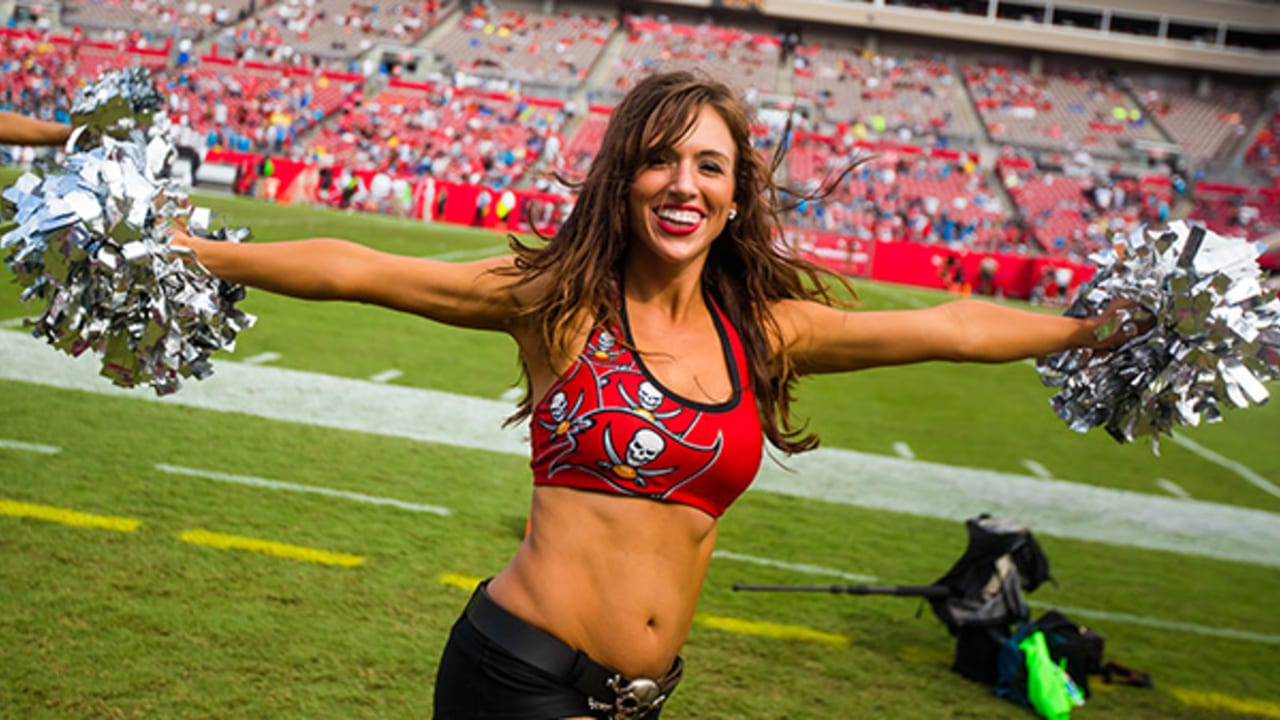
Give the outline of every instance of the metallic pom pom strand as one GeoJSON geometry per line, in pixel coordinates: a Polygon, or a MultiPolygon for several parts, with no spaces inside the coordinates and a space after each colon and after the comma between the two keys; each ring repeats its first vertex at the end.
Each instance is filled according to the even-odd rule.
{"type": "MultiPolygon", "coordinates": [[[[232,349],[238,332],[252,325],[255,319],[234,306],[244,295],[244,288],[220,281],[199,264],[190,251],[170,245],[172,223],[194,219],[193,230],[216,239],[236,242],[248,240],[248,229],[208,231],[209,212],[193,208],[185,194],[172,182],[158,178],[173,152],[169,119],[160,113],[144,122],[102,121],[129,129],[121,141],[108,131],[94,136],[90,148],[70,152],[62,165],[26,173],[0,195],[0,220],[8,224],[0,246],[26,301],[44,300],[44,311],[27,323],[34,335],[75,357],[91,349],[102,361],[101,373],[119,386],[150,385],[159,395],[177,391],[183,377],[205,378],[213,372],[208,357],[219,349],[232,349]]],[[[120,82],[97,84],[110,90],[88,94],[105,105],[122,106],[111,93],[136,93],[123,104],[144,110],[162,106],[149,83],[143,84],[134,73],[120,82]]]]}
{"type": "Polygon", "coordinates": [[[1150,436],[1157,452],[1159,434],[1169,434],[1175,426],[1220,421],[1223,403],[1240,408],[1265,403],[1269,394],[1264,383],[1280,374],[1280,302],[1261,286],[1256,247],[1240,239],[1224,237],[1180,222],[1171,224],[1168,231],[1155,235],[1140,231],[1119,239],[1114,247],[1093,255],[1098,271],[1082,288],[1066,314],[1075,317],[1095,317],[1117,300],[1130,305],[1130,311],[1099,328],[1099,340],[1121,331],[1129,339],[1110,352],[1079,349],[1053,355],[1037,363],[1043,383],[1060,389],[1050,400],[1055,413],[1077,432],[1103,426],[1119,442],[1131,442],[1141,436],[1150,436]]]}

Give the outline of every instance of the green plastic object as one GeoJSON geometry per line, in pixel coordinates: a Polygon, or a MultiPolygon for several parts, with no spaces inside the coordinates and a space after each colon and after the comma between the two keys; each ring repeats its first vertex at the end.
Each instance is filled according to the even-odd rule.
{"type": "Polygon", "coordinates": [[[1084,704],[1083,694],[1065,670],[1065,658],[1060,666],[1052,661],[1043,632],[1036,631],[1018,644],[1025,657],[1027,673],[1027,696],[1036,712],[1049,720],[1069,720],[1071,709],[1084,704]]]}

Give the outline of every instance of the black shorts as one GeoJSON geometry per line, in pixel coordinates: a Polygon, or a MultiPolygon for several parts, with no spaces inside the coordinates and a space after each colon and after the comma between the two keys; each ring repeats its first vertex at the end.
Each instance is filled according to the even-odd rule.
{"type": "MultiPolygon", "coordinates": [[[[481,632],[464,611],[452,629],[438,668],[434,692],[434,720],[551,720],[570,717],[604,718],[608,716],[590,708],[587,695],[568,681],[523,660],[481,632]]],[[[569,647],[507,613],[511,620],[545,637],[547,643],[559,645],[556,652],[569,647]]],[[[656,709],[645,716],[644,720],[657,720],[661,709],[656,709]]],[[[499,607],[488,600],[491,608],[499,607]]],[[[483,587],[477,590],[478,595],[484,592],[483,587]]]]}

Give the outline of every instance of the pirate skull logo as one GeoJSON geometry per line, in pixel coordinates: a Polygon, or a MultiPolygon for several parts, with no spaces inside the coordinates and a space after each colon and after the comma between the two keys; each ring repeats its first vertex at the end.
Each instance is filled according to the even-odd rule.
{"type": "Polygon", "coordinates": [[[590,355],[595,359],[601,361],[611,361],[617,357],[621,352],[621,348],[617,345],[617,339],[612,333],[607,330],[601,330],[596,336],[590,347],[590,355]]]}
{"type": "Polygon", "coordinates": [[[558,423],[564,421],[568,414],[569,409],[567,395],[562,391],[556,391],[550,399],[549,411],[553,420],[558,423]]]}
{"type": "Polygon", "coordinates": [[[675,417],[681,412],[680,408],[663,412],[658,412],[658,408],[664,403],[665,396],[652,382],[645,380],[636,387],[636,396],[633,400],[621,382],[618,383],[618,391],[631,410],[650,421],[662,425],[661,421],[675,417]]]}
{"type": "Polygon", "coordinates": [[[672,472],[675,468],[650,469],[646,467],[661,455],[666,448],[666,440],[657,432],[649,428],[640,428],[635,431],[624,449],[624,457],[619,457],[618,451],[614,446],[610,427],[605,427],[603,434],[604,450],[610,462],[598,462],[599,466],[621,479],[633,482],[642,488],[647,486],[647,479],[672,472]]]}
{"type": "Polygon", "coordinates": [[[558,437],[590,427],[591,421],[575,417],[583,402],[583,394],[579,392],[576,402],[570,407],[567,394],[562,390],[558,390],[550,396],[548,403],[548,412],[551,418],[552,422],[539,419],[538,424],[558,437]]]}
{"type": "Polygon", "coordinates": [[[658,457],[665,448],[665,440],[655,431],[645,428],[641,428],[635,432],[626,449],[626,462],[635,469],[639,469],[658,457]]]}
{"type": "Polygon", "coordinates": [[[637,398],[642,408],[651,411],[656,410],[661,404],[663,399],[663,395],[653,384],[648,381],[644,381],[639,386],[637,390],[637,398]]]}

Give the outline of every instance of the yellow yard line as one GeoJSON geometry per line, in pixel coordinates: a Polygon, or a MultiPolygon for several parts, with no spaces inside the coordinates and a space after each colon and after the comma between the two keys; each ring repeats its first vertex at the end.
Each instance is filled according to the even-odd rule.
{"type": "Polygon", "coordinates": [[[796,640],[837,647],[848,647],[849,639],[844,635],[826,632],[806,627],[702,614],[698,614],[695,618],[696,623],[706,627],[732,633],[787,640],[796,640]]]}
{"type": "Polygon", "coordinates": [[[1280,704],[1259,699],[1241,698],[1215,692],[1178,688],[1170,688],[1169,692],[1176,700],[1185,705],[1202,709],[1225,711],[1229,713],[1280,720],[1280,704]]]}
{"type": "Polygon", "coordinates": [[[469,592],[473,592],[483,578],[475,577],[451,572],[441,573],[438,579],[440,583],[449,586],[458,588],[469,592]]]}
{"type": "Polygon", "coordinates": [[[92,514],[61,508],[0,499],[0,514],[16,517],[38,519],[73,526],[112,530],[122,532],[134,532],[141,526],[141,521],[130,518],[92,514]]]}
{"type": "Polygon", "coordinates": [[[362,556],[328,551],[312,548],[252,538],[217,533],[201,530],[192,530],[181,533],[179,539],[186,542],[218,548],[254,552],[278,557],[330,565],[353,567],[363,564],[366,559],[362,556]]]}

